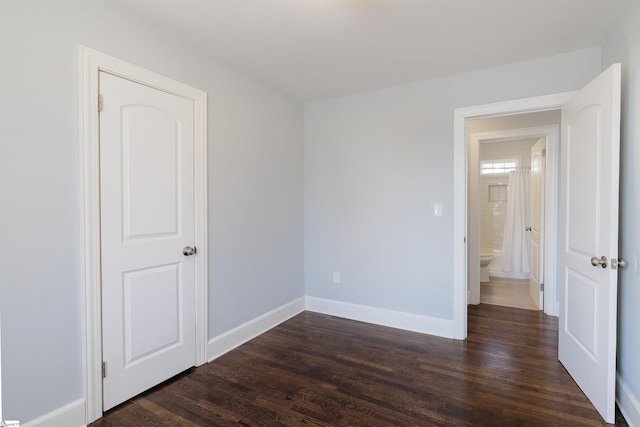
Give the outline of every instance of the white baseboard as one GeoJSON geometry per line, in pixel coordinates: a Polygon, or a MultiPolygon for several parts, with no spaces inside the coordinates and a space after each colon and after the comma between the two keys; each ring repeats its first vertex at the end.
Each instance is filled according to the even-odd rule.
{"type": "Polygon", "coordinates": [[[85,403],[84,399],[79,399],[49,413],[21,425],[21,427],[85,427],[85,403]]]}
{"type": "Polygon", "coordinates": [[[453,320],[444,319],[414,314],[395,311],[373,307],[342,302],[338,301],[306,296],[306,309],[311,311],[379,325],[448,338],[453,338],[454,334],[454,324],[453,320]]]}
{"type": "Polygon", "coordinates": [[[621,412],[630,427],[640,427],[640,401],[637,395],[636,397],[626,384],[623,378],[617,373],[617,386],[616,401],[621,412]]]}
{"type": "Polygon", "coordinates": [[[305,310],[305,298],[301,297],[245,323],[227,332],[209,340],[207,351],[207,359],[209,362],[217,358],[252,339],[305,310]]]}

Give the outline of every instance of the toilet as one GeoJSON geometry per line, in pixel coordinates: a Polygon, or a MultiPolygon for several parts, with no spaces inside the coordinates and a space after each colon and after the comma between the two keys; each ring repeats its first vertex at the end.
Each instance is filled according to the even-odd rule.
{"type": "Polygon", "coordinates": [[[480,282],[482,283],[490,281],[490,277],[488,267],[492,260],[493,256],[490,250],[481,249],[480,256],[480,282]]]}

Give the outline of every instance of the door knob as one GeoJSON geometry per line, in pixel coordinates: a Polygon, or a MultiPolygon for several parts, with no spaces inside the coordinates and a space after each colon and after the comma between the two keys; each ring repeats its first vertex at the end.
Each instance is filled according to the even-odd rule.
{"type": "Polygon", "coordinates": [[[185,246],[182,251],[184,256],[191,256],[195,254],[196,254],[197,250],[195,247],[187,246],[185,246]]]}
{"type": "Polygon", "coordinates": [[[625,259],[619,258],[618,259],[612,258],[611,261],[611,269],[623,268],[627,267],[627,263],[625,259]]]}
{"type": "Polygon", "coordinates": [[[600,258],[598,258],[594,256],[594,257],[591,258],[591,265],[594,266],[601,266],[603,269],[607,267],[607,259],[604,255],[600,258]]]}
{"type": "Polygon", "coordinates": [[[526,226],[525,231],[532,231],[532,227],[530,226],[528,227],[527,228],[526,226]]]}

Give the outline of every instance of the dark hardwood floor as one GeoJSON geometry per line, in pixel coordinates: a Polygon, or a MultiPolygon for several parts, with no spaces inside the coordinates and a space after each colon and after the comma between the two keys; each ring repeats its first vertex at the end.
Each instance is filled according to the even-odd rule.
{"type": "MultiPolygon", "coordinates": [[[[458,341],[357,322],[309,312],[297,316],[209,364],[193,369],[107,412],[93,427],[122,426],[295,426],[299,425],[338,426],[594,426],[606,425],[557,359],[557,320],[535,311],[483,305],[468,307],[468,340],[458,341]]],[[[627,425],[618,412],[617,425],[627,425]]]]}

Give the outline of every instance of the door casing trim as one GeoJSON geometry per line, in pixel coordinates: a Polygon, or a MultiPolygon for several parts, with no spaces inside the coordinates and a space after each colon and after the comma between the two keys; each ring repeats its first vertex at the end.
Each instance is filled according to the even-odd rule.
{"type": "Polygon", "coordinates": [[[81,281],[83,308],[83,364],[84,396],[86,404],[86,423],[89,424],[102,416],[102,345],[100,221],[99,115],[98,110],[99,72],[102,71],[191,100],[194,106],[194,143],[195,243],[199,256],[195,257],[196,337],[196,366],[206,363],[206,356],[208,337],[208,245],[207,220],[208,216],[207,199],[207,94],[203,91],[81,45],[79,49],[80,65],[79,112],[81,151],[82,243],[83,244],[81,281]]]}
{"type": "Polygon", "coordinates": [[[554,94],[454,109],[454,195],[453,218],[453,330],[454,338],[464,340],[467,336],[467,288],[468,284],[467,271],[467,228],[468,224],[467,211],[468,154],[467,133],[467,120],[558,109],[572,96],[574,91],[554,94]]]}

